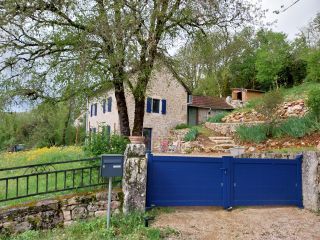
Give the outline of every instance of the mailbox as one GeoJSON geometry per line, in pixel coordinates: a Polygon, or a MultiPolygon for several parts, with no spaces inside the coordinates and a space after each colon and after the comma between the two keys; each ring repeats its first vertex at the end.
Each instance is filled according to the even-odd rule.
{"type": "Polygon", "coordinates": [[[101,155],[101,176],[104,177],[111,177],[122,176],[123,174],[123,162],[124,156],[119,154],[104,154],[106,155],[101,155]]]}

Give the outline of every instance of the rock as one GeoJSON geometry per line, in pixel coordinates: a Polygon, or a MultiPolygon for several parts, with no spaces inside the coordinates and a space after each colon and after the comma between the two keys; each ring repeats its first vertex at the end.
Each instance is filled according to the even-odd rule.
{"type": "Polygon", "coordinates": [[[120,201],[112,201],[111,204],[111,209],[113,210],[118,209],[121,205],[120,201]]]}
{"type": "Polygon", "coordinates": [[[84,219],[88,216],[88,212],[86,208],[84,207],[79,206],[75,207],[72,211],[72,220],[84,219]]]}
{"type": "Polygon", "coordinates": [[[251,147],[248,148],[249,153],[250,152],[252,152],[256,151],[256,148],[251,146],[251,147]]]}
{"type": "Polygon", "coordinates": [[[104,211],[97,211],[95,212],[95,216],[98,217],[106,216],[107,213],[106,210],[104,211]]]}
{"type": "Polygon", "coordinates": [[[91,203],[87,206],[87,210],[90,212],[94,212],[98,210],[98,206],[91,203]]]}
{"type": "Polygon", "coordinates": [[[63,211],[64,221],[71,221],[72,219],[71,215],[71,211],[63,211]]]}

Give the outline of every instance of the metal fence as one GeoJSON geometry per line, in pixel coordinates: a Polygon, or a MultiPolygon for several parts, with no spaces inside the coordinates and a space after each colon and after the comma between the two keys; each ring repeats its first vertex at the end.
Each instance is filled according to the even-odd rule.
{"type": "MultiPolygon", "coordinates": [[[[20,166],[0,169],[0,202],[46,194],[59,192],[77,189],[94,187],[106,185],[106,183],[104,179],[100,177],[100,157],[96,157],[94,158],[89,158],[77,160],[69,160],[57,162],[20,166]]],[[[114,179],[114,183],[120,183],[122,179],[114,179]]]]}

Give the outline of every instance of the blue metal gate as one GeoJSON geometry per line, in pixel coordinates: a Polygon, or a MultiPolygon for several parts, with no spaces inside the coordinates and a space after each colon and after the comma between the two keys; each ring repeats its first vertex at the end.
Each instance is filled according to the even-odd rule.
{"type": "Polygon", "coordinates": [[[297,156],[294,160],[282,159],[260,159],[224,157],[220,158],[214,157],[172,156],[155,156],[149,153],[148,160],[147,201],[147,207],[156,206],[222,206],[226,208],[234,206],[263,205],[294,205],[302,207],[302,183],[301,170],[302,156],[297,156]]]}

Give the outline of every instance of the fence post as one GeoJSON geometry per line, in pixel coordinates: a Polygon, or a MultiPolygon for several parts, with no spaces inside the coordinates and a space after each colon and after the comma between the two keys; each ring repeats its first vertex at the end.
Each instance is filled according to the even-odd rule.
{"type": "Polygon", "coordinates": [[[296,184],[297,188],[297,198],[298,202],[297,206],[300,208],[301,208],[305,207],[303,206],[302,185],[302,163],[303,155],[297,155],[295,160],[297,164],[297,177],[296,181],[298,182],[296,184]]]}

